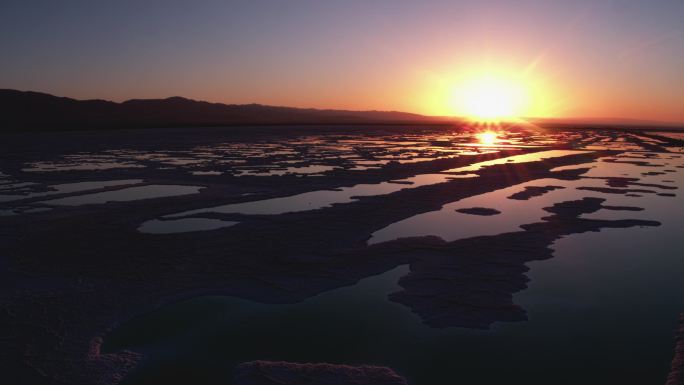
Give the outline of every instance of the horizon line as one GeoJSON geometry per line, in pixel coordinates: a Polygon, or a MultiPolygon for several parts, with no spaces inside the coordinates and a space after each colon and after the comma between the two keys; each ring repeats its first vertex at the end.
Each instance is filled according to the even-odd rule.
{"type": "MultiPolygon", "coordinates": [[[[227,106],[258,106],[299,110],[322,111],[361,112],[397,113],[414,115],[418,117],[440,119],[468,120],[469,118],[465,116],[453,115],[427,115],[411,111],[372,109],[321,108],[319,107],[298,107],[285,105],[267,104],[257,102],[233,103],[227,103],[222,101],[218,101],[195,99],[179,95],[174,95],[165,97],[147,98],[129,98],[120,101],[101,98],[89,98],[81,99],[73,97],[56,95],[48,92],[22,89],[4,88],[0,88],[0,91],[7,91],[38,94],[84,102],[89,101],[99,101],[117,104],[123,104],[127,102],[138,101],[157,101],[173,99],[181,99],[193,102],[204,103],[227,106]]],[[[578,123],[585,124],[616,124],[620,123],[627,124],[631,123],[636,124],[651,124],[667,126],[679,126],[684,125],[684,121],[656,120],[622,117],[588,117],[584,116],[576,117],[541,117],[519,116],[498,119],[502,122],[510,122],[516,120],[521,120],[535,122],[540,122],[566,124],[578,123]]]]}

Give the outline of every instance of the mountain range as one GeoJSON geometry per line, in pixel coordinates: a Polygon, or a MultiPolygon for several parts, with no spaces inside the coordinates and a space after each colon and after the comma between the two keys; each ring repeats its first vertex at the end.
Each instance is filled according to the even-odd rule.
{"type": "MultiPolygon", "coordinates": [[[[6,89],[0,89],[0,132],[15,131],[57,131],[62,130],[136,128],[155,127],[263,125],[331,125],[416,124],[451,124],[463,122],[459,117],[428,116],[396,111],[359,111],[297,108],[254,104],[225,104],[194,100],[176,96],[163,99],[133,99],[118,103],[99,99],[79,100],[37,92],[6,89]]],[[[682,128],[683,124],[614,118],[531,118],[524,121],[541,127],[554,128],[637,128],[642,129],[663,127],[668,128],[682,128]]]]}
{"type": "Polygon", "coordinates": [[[79,100],[37,92],[0,89],[0,131],[57,130],[100,128],[125,128],[150,127],[256,125],[331,124],[373,124],[446,123],[448,119],[394,111],[357,111],[310,109],[249,104],[242,105],[214,103],[193,100],[181,97],[172,97],[164,99],[132,99],[120,103],[103,100],[79,100]]]}

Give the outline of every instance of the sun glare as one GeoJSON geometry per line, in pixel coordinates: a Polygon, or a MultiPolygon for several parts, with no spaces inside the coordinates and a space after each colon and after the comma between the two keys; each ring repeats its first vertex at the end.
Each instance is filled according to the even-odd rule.
{"type": "Polygon", "coordinates": [[[487,146],[490,146],[494,144],[498,141],[498,138],[496,133],[492,131],[485,131],[476,134],[476,137],[480,144],[487,146]]]}
{"type": "Polygon", "coordinates": [[[477,122],[496,122],[517,117],[523,112],[527,102],[527,94],[525,89],[522,85],[510,80],[486,76],[470,79],[454,87],[454,109],[457,113],[477,122]]]}

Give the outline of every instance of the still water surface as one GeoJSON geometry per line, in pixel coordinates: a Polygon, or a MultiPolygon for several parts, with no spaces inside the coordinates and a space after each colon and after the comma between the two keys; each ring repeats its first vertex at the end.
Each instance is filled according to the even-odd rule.
{"type": "MultiPolygon", "coordinates": [[[[617,229],[570,235],[553,243],[554,258],[530,263],[528,288],[514,295],[514,302],[526,309],[529,321],[513,323],[495,323],[489,331],[460,328],[430,328],[406,307],[388,300],[387,295],[400,289],[396,281],[408,272],[408,266],[401,266],[380,275],[364,279],[354,286],[334,290],[295,304],[267,305],[229,297],[204,297],[177,303],[124,323],[107,337],[106,350],[129,348],[148,353],[148,359],[125,384],[178,383],[194,377],[201,384],[230,384],[234,364],[251,360],[376,364],[392,367],[412,384],[441,385],[455,384],[488,385],[508,383],[572,385],[641,384],[664,382],[672,354],[674,325],[684,306],[681,273],[684,269],[684,236],[684,200],[681,193],[673,197],[649,194],[639,197],[580,190],[576,187],[606,187],[605,179],[583,178],[572,182],[550,178],[529,182],[445,205],[442,209],[407,219],[375,233],[371,244],[403,236],[436,235],[448,240],[519,230],[518,225],[535,222],[550,214],[541,209],[555,202],[588,196],[606,199],[605,205],[644,207],[644,211],[601,211],[583,216],[600,219],[655,219],[663,223],[660,227],[617,229]],[[526,201],[506,198],[528,186],[564,186],[526,201]],[[495,207],[502,214],[483,217],[459,213],[454,209],[473,206],[495,207]]],[[[641,183],[684,186],[682,172],[671,172],[666,175],[640,175],[650,169],[638,165],[608,163],[602,159],[582,167],[590,169],[584,177],[639,176],[641,183]]]]}

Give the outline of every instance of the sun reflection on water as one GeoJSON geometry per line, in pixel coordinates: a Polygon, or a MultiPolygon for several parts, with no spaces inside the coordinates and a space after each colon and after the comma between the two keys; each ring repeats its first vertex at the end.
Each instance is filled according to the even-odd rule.
{"type": "Polygon", "coordinates": [[[497,133],[493,131],[488,130],[488,131],[481,132],[476,134],[476,137],[480,144],[488,146],[496,143],[499,141],[497,133]]]}

